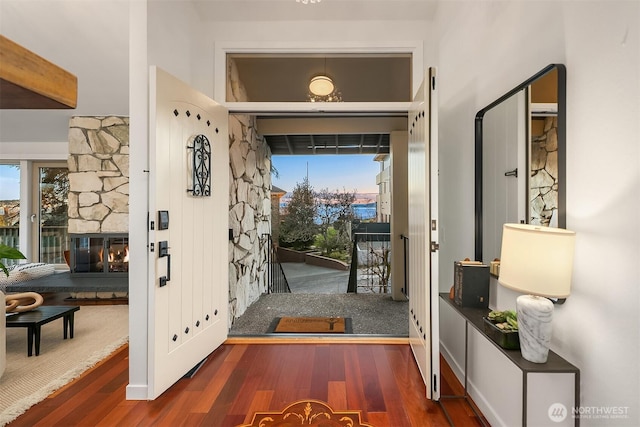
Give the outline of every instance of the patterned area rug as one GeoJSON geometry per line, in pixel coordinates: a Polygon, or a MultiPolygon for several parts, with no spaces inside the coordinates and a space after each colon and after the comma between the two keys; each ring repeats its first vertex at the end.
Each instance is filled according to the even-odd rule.
{"type": "Polygon", "coordinates": [[[251,424],[244,424],[237,427],[283,427],[304,425],[309,426],[336,427],[375,427],[370,424],[361,422],[361,412],[352,410],[342,411],[335,411],[325,402],[307,399],[295,402],[289,405],[280,412],[255,412],[251,424]]]}
{"type": "Polygon", "coordinates": [[[269,329],[270,333],[300,333],[304,334],[309,333],[352,333],[351,318],[335,317],[279,317],[274,319],[269,329]]]}

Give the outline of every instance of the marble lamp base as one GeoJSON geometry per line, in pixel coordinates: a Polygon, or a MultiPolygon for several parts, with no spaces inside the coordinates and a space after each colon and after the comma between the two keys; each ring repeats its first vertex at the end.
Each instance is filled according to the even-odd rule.
{"type": "Polygon", "coordinates": [[[545,363],[547,360],[552,331],[553,304],[549,299],[542,297],[530,295],[522,295],[517,298],[516,305],[521,353],[524,359],[536,363],[545,363]]]}

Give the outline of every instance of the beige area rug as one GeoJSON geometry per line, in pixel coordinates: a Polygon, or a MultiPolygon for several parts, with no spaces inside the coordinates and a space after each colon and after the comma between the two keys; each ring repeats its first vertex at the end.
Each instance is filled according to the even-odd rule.
{"type": "Polygon", "coordinates": [[[5,425],[23,413],[30,407],[44,399],[53,392],[79,376],[85,371],[105,358],[128,341],[128,305],[99,306],[83,306],[75,313],[74,339],[63,340],[63,319],[58,319],[42,327],[40,352],[39,356],[27,357],[27,328],[7,328],[7,362],[5,371],[0,380],[0,427],[5,425]]]}

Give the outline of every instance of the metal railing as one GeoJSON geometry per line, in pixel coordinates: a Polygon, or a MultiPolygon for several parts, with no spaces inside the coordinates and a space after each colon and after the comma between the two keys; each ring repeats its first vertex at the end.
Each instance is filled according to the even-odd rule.
{"type": "Polygon", "coordinates": [[[64,226],[44,226],[41,228],[40,243],[40,262],[51,264],[65,264],[64,251],[69,250],[69,241],[68,228],[65,224],[64,226]]]}
{"type": "MultiPolygon", "coordinates": [[[[11,247],[19,249],[19,227],[0,227],[0,243],[11,247]]],[[[8,266],[16,264],[20,261],[19,260],[9,259],[4,260],[4,264],[8,266]]]]}
{"type": "Polygon", "coordinates": [[[389,232],[353,232],[353,247],[349,281],[347,292],[356,293],[391,293],[391,244],[389,232]]]}
{"type": "Polygon", "coordinates": [[[18,247],[19,243],[19,227],[14,226],[12,227],[0,227],[0,243],[13,247],[18,247]]]}
{"type": "Polygon", "coordinates": [[[276,293],[289,293],[291,292],[283,269],[277,257],[277,249],[272,240],[272,236],[269,234],[263,234],[263,240],[268,246],[267,251],[268,273],[268,277],[267,290],[269,294],[276,293]]]}
{"type": "MultiPolygon", "coordinates": [[[[40,259],[36,261],[51,264],[65,264],[64,251],[69,250],[69,243],[68,228],[65,224],[64,226],[44,226],[41,228],[40,245],[40,259]]],[[[19,249],[19,226],[13,226],[11,227],[0,227],[0,243],[19,249]]],[[[18,260],[7,260],[6,264],[11,265],[18,262],[18,260]]],[[[27,252],[22,252],[28,256],[27,252]]]]}

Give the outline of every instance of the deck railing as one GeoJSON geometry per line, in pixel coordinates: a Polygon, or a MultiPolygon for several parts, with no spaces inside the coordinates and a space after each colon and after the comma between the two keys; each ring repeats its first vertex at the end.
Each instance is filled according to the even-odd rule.
{"type": "MultiPolygon", "coordinates": [[[[0,227],[0,243],[14,248],[20,249],[19,244],[19,227],[0,227]]],[[[19,263],[19,260],[10,259],[6,259],[2,261],[6,266],[10,266],[19,263]]]]}
{"type": "MultiPolygon", "coordinates": [[[[41,230],[40,243],[40,259],[35,261],[52,264],[65,264],[64,251],[69,250],[69,244],[68,227],[64,225],[62,226],[43,226],[41,230]]],[[[13,226],[11,227],[0,227],[0,243],[19,249],[19,227],[13,226]]],[[[9,260],[4,264],[11,265],[18,262],[18,260],[9,260]]]]}
{"type": "Polygon", "coordinates": [[[68,228],[65,224],[64,226],[45,226],[41,227],[40,258],[39,262],[54,264],[65,264],[64,251],[69,250],[69,241],[68,228]]]}
{"type": "Polygon", "coordinates": [[[267,290],[269,294],[274,293],[291,293],[283,268],[278,259],[277,251],[270,234],[263,234],[263,241],[268,245],[267,254],[268,269],[269,267],[267,290]]]}
{"type": "Polygon", "coordinates": [[[349,281],[347,292],[358,293],[390,293],[391,289],[391,279],[390,275],[391,269],[391,250],[390,233],[386,232],[353,232],[353,249],[349,281]]]}

